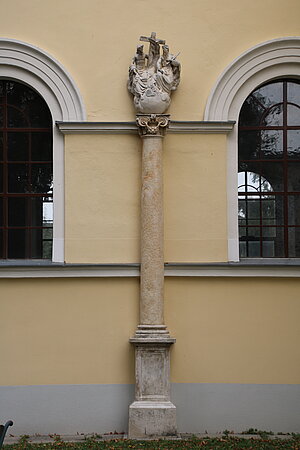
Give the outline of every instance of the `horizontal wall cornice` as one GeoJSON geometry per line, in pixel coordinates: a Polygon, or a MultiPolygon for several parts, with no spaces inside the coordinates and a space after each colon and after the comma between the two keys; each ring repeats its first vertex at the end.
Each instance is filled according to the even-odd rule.
{"type": "MultiPolygon", "coordinates": [[[[165,276],[168,277],[270,277],[300,277],[300,260],[264,261],[250,260],[245,262],[233,263],[169,263],[165,264],[165,276]]],[[[136,263],[120,264],[60,264],[44,262],[31,262],[25,261],[16,264],[10,263],[0,263],[0,278],[70,278],[77,277],[81,278],[88,277],[140,277],[140,264],[136,263]]]]}
{"type": "MultiPolygon", "coordinates": [[[[58,129],[64,134],[107,134],[111,135],[128,134],[138,135],[138,128],[135,122],[56,122],[58,129]]],[[[226,134],[233,130],[235,122],[231,121],[224,122],[220,121],[171,121],[167,132],[173,134],[226,134]]]]}

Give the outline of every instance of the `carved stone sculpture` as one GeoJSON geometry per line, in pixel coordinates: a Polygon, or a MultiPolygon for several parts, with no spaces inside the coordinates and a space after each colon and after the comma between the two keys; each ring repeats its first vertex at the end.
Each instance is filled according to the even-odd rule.
{"type": "Polygon", "coordinates": [[[164,40],[156,39],[156,33],[152,32],[150,37],[141,36],[139,40],[149,42],[149,55],[145,54],[143,50],[143,45],[138,45],[136,54],[129,68],[128,90],[134,95],[134,103],[137,113],[144,114],[163,114],[168,108],[171,101],[171,92],[177,89],[180,79],[180,64],[176,59],[177,56],[172,55],[169,51],[169,47],[166,45],[164,40]]]}

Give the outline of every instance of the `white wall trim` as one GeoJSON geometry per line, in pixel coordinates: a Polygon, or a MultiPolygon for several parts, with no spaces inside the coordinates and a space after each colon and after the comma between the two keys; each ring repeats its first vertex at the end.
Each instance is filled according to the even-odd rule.
{"type": "MultiPolygon", "coordinates": [[[[118,134],[131,134],[138,135],[138,129],[135,122],[57,122],[58,129],[64,134],[109,134],[113,135],[118,134]]],[[[216,121],[205,122],[203,121],[170,121],[170,125],[166,133],[177,134],[225,134],[231,132],[235,122],[231,121],[224,122],[216,121]]]]}
{"type": "MultiPolygon", "coordinates": [[[[300,78],[300,37],[286,37],[265,42],[254,47],[244,53],[232,62],[221,75],[215,84],[208,99],[204,116],[205,120],[234,121],[238,123],[240,109],[247,96],[256,88],[262,84],[274,79],[287,77],[300,78]]],[[[238,134],[237,127],[234,127],[233,132],[228,136],[227,177],[228,253],[228,261],[239,261],[238,238],[238,225],[237,221],[238,213],[237,188],[238,148],[238,134]]]]}
{"type": "Polygon", "coordinates": [[[286,37],[265,42],[258,45],[245,52],[233,61],[223,72],[215,84],[209,96],[206,107],[204,116],[204,120],[221,121],[236,120],[239,113],[239,104],[235,98],[242,89],[244,99],[259,85],[273,78],[285,76],[300,76],[299,72],[292,66],[300,64],[300,37],[286,37]]]}
{"type": "Polygon", "coordinates": [[[83,102],[79,91],[71,77],[59,62],[42,50],[30,44],[11,39],[0,38],[0,78],[6,78],[13,79],[24,83],[36,90],[45,100],[51,112],[53,123],[53,167],[54,189],[53,193],[54,209],[53,240],[53,249],[52,260],[56,262],[64,262],[64,141],[63,137],[55,125],[56,121],[78,121],[86,120],[86,114],[83,102]]]}

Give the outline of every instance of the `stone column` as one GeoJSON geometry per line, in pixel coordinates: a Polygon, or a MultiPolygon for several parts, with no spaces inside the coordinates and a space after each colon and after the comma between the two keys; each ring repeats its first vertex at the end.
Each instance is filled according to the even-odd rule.
{"type": "Polygon", "coordinates": [[[176,419],[176,407],[170,402],[170,345],[174,343],[176,339],[171,338],[164,323],[164,293],[163,214],[163,182],[162,145],[164,133],[169,123],[169,115],[163,114],[137,114],[137,121],[139,132],[143,142],[142,165],[141,225],[141,276],[140,299],[140,322],[134,337],[129,340],[135,347],[136,377],[135,400],[129,407],[129,438],[143,438],[153,436],[165,436],[177,434],[176,419]]]}

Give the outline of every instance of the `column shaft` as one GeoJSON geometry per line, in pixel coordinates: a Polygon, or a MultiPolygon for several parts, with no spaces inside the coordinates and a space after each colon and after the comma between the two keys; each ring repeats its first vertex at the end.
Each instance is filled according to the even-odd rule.
{"type": "Polygon", "coordinates": [[[142,157],[142,182],[141,205],[141,273],[140,308],[140,325],[156,325],[163,324],[164,320],[163,313],[164,269],[163,238],[164,231],[163,216],[163,176],[162,153],[162,136],[145,136],[142,140],[143,144],[142,157]]]}

